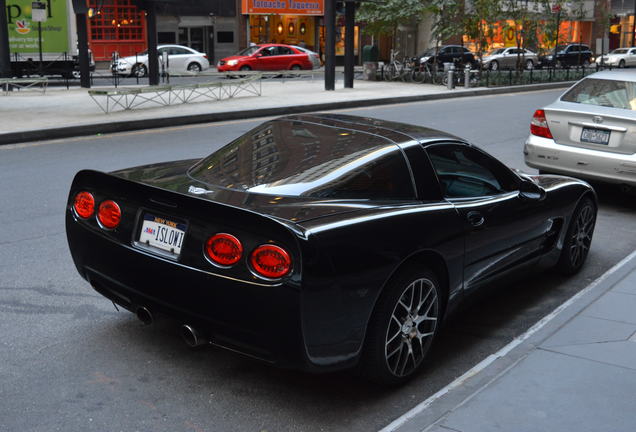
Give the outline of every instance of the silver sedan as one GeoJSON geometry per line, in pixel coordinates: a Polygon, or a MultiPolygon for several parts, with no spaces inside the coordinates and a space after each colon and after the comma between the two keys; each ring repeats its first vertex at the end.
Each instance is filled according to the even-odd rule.
{"type": "Polygon", "coordinates": [[[526,69],[533,69],[538,63],[538,58],[537,54],[527,49],[512,47],[501,48],[490,51],[482,60],[482,68],[493,70],[506,69],[515,69],[517,66],[517,62],[520,61],[522,66],[526,69]]]}
{"type": "Polygon", "coordinates": [[[619,67],[620,68],[632,66],[636,66],[636,47],[629,48],[619,48],[615,49],[607,54],[598,57],[596,61],[597,65],[603,64],[607,66],[619,67]]]}
{"type": "Polygon", "coordinates": [[[553,103],[536,111],[531,121],[531,133],[526,142],[524,152],[526,164],[543,172],[564,174],[599,181],[636,187],[636,71],[624,70],[601,71],[588,76],[575,84],[553,103]]]}

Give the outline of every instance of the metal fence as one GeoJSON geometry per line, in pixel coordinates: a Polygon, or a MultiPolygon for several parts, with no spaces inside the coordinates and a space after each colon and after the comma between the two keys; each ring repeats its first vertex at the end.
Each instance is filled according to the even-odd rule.
{"type": "MultiPolygon", "coordinates": [[[[575,67],[562,69],[552,68],[533,69],[520,71],[516,70],[470,70],[470,86],[488,87],[507,86],[543,83],[576,81],[598,70],[594,67],[575,67]]],[[[433,84],[447,85],[448,71],[415,70],[407,68],[397,71],[392,70],[388,72],[383,65],[377,70],[376,80],[433,84]]],[[[453,79],[458,86],[463,86],[465,82],[465,68],[456,68],[453,73],[453,79]]]]}

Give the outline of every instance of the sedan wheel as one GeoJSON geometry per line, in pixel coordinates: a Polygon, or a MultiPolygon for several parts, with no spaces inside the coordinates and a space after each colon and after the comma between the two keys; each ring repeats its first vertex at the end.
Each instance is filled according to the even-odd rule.
{"type": "Polygon", "coordinates": [[[497,61],[493,60],[490,64],[490,70],[495,71],[497,71],[499,69],[499,65],[497,61]]]}
{"type": "Polygon", "coordinates": [[[557,267],[560,272],[567,275],[573,274],[579,271],[585,261],[591,245],[596,219],[596,207],[591,198],[585,197],[581,201],[573,213],[564,242],[560,258],[557,267]]]}
{"type": "Polygon", "coordinates": [[[411,270],[403,272],[386,287],[385,293],[379,301],[369,326],[369,331],[365,353],[362,363],[363,371],[370,380],[383,384],[398,384],[407,380],[419,369],[427,355],[438,329],[441,309],[440,288],[434,273],[427,270],[411,270]]]}
{"type": "Polygon", "coordinates": [[[534,64],[532,60],[527,60],[526,63],[526,69],[528,70],[532,70],[534,68],[534,64]]]}
{"type": "Polygon", "coordinates": [[[196,73],[201,72],[202,68],[198,63],[193,63],[195,62],[191,63],[187,66],[187,70],[190,72],[194,72],[196,73]]]}
{"type": "Polygon", "coordinates": [[[147,69],[145,65],[141,64],[138,64],[132,67],[132,76],[139,77],[145,77],[147,74],[147,69]]]}
{"type": "Polygon", "coordinates": [[[625,66],[625,60],[620,60],[620,61],[618,65],[619,68],[624,68],[625,66]]]}

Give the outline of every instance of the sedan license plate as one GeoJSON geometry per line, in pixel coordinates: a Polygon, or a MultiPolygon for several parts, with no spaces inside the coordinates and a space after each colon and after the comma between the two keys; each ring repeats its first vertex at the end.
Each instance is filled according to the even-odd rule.
{"type": "Polygon", "coordinates": [[[141,230],[138,242],[144,245],[151,246],[166,251],[176,256],[180,254],[187,226],[186,224],[177,222],[150,214],[144,214],[141,230]]]}
{"type": "Polygon", "coordinates": [[[583,127],[581,135],[581,142],[591,143],[596,144],[608,145],[610,136],[610,131],[597,129],[587,128],[583,127]]]}

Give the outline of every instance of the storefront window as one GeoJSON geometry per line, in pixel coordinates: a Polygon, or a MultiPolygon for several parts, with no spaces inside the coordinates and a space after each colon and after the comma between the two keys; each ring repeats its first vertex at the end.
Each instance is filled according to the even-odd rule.
{"type": "Polygon", "coordinates": [[[132,0],[120,0],[114,4],[101,6],[102,2],[95,0],[91,0],[88,5],[96,10],[95,15],[89,20],[90,26],[90,36],[92,40],[117,40],[142,41],[144,38],[144,14],[132,4],[132,0]]]}

